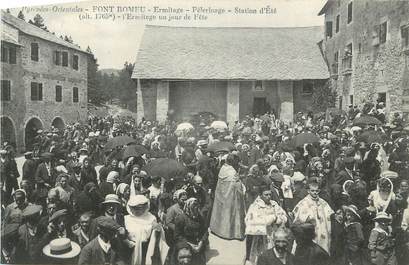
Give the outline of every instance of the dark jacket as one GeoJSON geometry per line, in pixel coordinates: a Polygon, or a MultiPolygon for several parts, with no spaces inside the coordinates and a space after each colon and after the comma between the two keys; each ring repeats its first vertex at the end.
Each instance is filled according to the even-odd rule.
{"type": "Polygon", "coordinates": [[[91,240],[81,251],[79,258],[78,265],[101,264],[123,264],[123,262],[121,258],[116,252],[112,246],[108,252],[109,253],[105,253],[101,247],[98,241],[98,238],[94,238],[96,239],[91,240]]]}
{"type": "Polygon", "coordinates": [[[53,165],[51,164],[50,168],[50,172],[48,171],[45,163],[41,163],[38,167],[35,174],[35,179],[37,184],[40,183],[46,183],[50,185],[52,187],[54,187],[56,178],[56,172],[53,165]]]}
{"type": "Polygon", "coordinates": [[[321,247],[315,243],[311,241],[311,242],[305,245],[297,245],[297,247],[295,253],[294,264],[297,265],[329,265],[330,263],[330,257],[328,253],[321,247]]]}
{"type": "MultiPolygon", "coordinates": [[[[283,263],[277,258],[273,249],[269,249],[261,254],[258,259],[257,261],[257,265],[283,265],[283,263]]],[[[285,265],[293,265],[295,264],[294,260],[294,256],[290,253],[287,253],[287,260],[285,265]]]]}
{"type": "Polygon", "coordinates": [[[28,159],[24,162],[22,170],[23,175],[22,178],[28,180],[33,184],[35,180],[34,178],[35,176],[37,164],[36,163],[33,159],[28,159]]]}

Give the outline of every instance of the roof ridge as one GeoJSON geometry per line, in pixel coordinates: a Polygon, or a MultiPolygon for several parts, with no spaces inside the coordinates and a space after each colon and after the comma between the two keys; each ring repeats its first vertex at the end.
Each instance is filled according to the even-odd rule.
{"type": "MultiPolygon", "coordinates": [[[[66,43],[66,46],[73,49],[76,49],[82,52],[87,53],[89,53],[88,52],[82,49],[79,45],[72,43],[68,42],[65,40],[60,38],[54,34],[27,22],[27,21],[20,19],[12,14],[8,13],[3,10],[1,10],[1,19],[6,23],[16,28],[26,34],[31,35],[33,34],[31,34],[26,32],[17,25],[16,25],[11,21],[7,21],[7,19],[15,19],[15,20],[25,24],[25,25],[30,27],[34,30],[38,31],[40,30],[45,34],[49,35],[51,37],[57,39],[54,41],[49,39],[45,39],[45,40],[56,43],[62,45],[64,44],[62,44],[57,42],[57,40],[66,43]]],[[[40,36],[35,36],[42,39],[44,39],[44,38],[40,36]]]]}

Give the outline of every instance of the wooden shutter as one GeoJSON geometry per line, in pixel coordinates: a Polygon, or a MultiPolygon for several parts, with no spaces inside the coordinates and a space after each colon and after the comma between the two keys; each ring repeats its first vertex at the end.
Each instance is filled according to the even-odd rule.
{"type": "Polygon", "coordinates": [[[10,47],[9,50],[9,54],[10,64],[16,64],[16,48],[14,47],[10,47]]]}
{"type": "Polygon", "coordinates": [[[33,101],[37,100],[37,83],[33,82],[31,82],[31,100],[33,101]]]}

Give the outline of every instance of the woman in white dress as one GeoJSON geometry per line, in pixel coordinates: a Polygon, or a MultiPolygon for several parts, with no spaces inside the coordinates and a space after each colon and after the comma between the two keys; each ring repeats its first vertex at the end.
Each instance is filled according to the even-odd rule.
{"type": "Polygon", "coordinates": [[[125,227],[128,232],[128,238],[127,242],[129,247],[133,248],[131,260],[131,265],[143,265],[151,263],[153,257],[155,246],[159,245],[160,257],[156,257],[162,265],[165,260],[168,248],[164,240],[165,239],[162,227],[156,222],[156,217],[149,212],[149,199],[142,195],[135,195],[130,198],[127,205],[127,210],[129,214],[124,217],[125,227]],[[156,240],[160,240],[159,244],[156,244],[156,240]]]}

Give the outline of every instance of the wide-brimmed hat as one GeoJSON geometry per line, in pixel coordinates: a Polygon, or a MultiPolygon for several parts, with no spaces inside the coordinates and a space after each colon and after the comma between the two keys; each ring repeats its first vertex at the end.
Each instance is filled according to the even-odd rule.
{"type": "Polygon", "coordinates": [[[36,215],[40,215],[40,214],[42,210],[42,206],[38,205],[28,205],[24,210],[22,214],[23,219],[24,218],[28,218],[32,217],[36,215]]]}
{"type": "Polygon", "coordinates": [[[384,212],[378,212],[376,216],[373,220],[376,221],[386,221],[390,222],[392,220],[392,216],[391,215],[384,212]]]}
{"type": "Polygon", "coordinates": [[[206,140],[200,140],[197,142],[197,146],[201,146],[206,145],[208,144],[206,140]]]}
{"type": "Polygon", "coordinates": [[[357,206],[353,205],[349,205],[347,206],[343,206],[346,211],[350,211],[351,212],[357,217],[360,219],[361,219],[361,217],[359,213],[358,214],[358,210],[357,206]]]}
{"type": "Polygon", "coordinates": [[[105,196],[105,200],[101,203],[104,204],[113,203],[117,204],[121,204],[119,199],[118,195],[114,194],[108,194],[105,196]]]}
{"type": "Polygon", "coordinates": [[[28,151],[24,153],[24,156],[30,156],[34,153],[32,151],[28,151]]]}
{"type": "Polygon", "coordinates": [[[131,209],[132,207],[136,207],[145,205],[149,205],[149,200],[146,196],[142,195],[134,195],[136,196],[131,196],[128,202],[126,207],[128,214],[132,215],[130,216],[134,216],[134,215],[131,209]]]}
{"type": "Polygon", "coordinates": [[[70,259],[75,257],[78,256],[81,250],[80,246],[76,243],[67,238],[58,238],[53,240],[47,245],[43,248],[43,252],[46,256],[54,258],[65,259],[70,259]]]}
{"type": "Polygon", "coordinates": [[[49,152],[44,152],[46,153],[42,153],[41,156],[42,158],[51,159],[54,157],[54,154],[49,152]]]}

